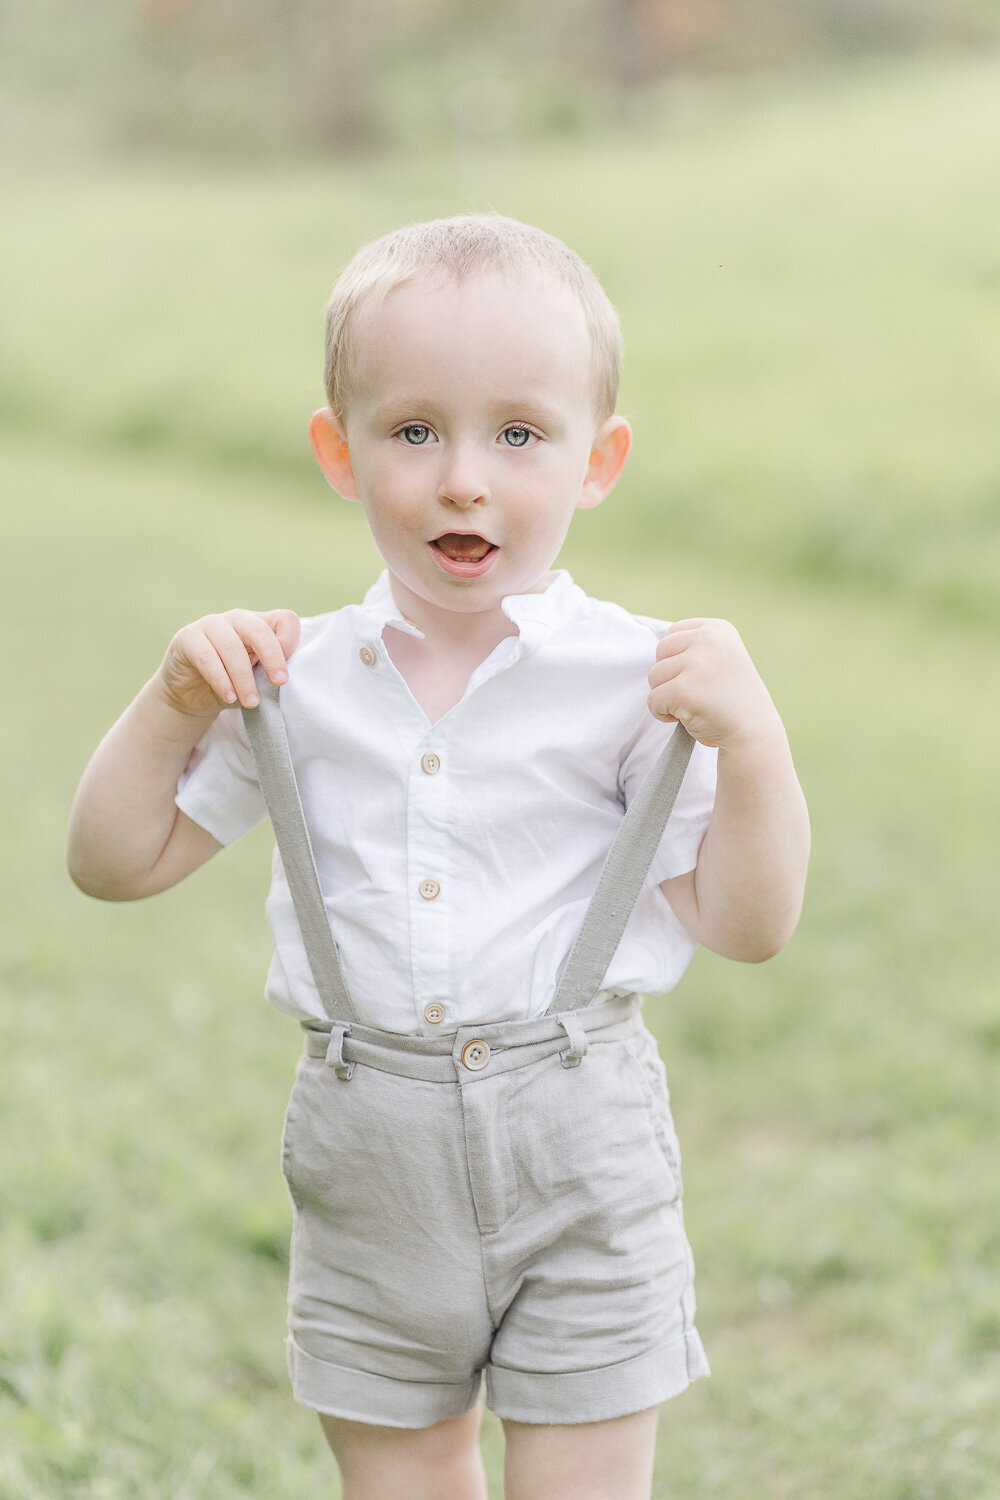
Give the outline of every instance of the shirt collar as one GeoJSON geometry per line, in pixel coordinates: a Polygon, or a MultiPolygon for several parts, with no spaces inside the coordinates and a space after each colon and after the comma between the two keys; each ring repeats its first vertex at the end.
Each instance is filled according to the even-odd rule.
{"type": "MultiPolygon", "coordinates": [[[[558,569],[544,592],[507,595],[501,601],[501,610],[517,628],[524,649],[535,647],[552,632],[570,621],[578,611],[586,596],[566,569],[558,569]]],[[[423,639],[423,632],[402,616],[393,598],[388,571],[384,570],[366,593],[362,606],[365,628],[379,634],[389,623],[405,633],[423,639]]]]}

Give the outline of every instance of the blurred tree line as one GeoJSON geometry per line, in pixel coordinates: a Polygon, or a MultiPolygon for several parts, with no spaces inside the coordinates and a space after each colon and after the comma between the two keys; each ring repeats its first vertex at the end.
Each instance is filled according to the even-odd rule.
{"type": "Polygon", "coordinates": [[[1000,0],[546,0],[214,0],[88,0],[36,0],[18,5],[9,2],[0,15],[0,43],[6,56],[7,91],[0,103],[0,138],[15,135],[18,116],[33,113],[35,128],[118,148],[190,148],[231,156],[356,150],[383,144],[453,138],[485,139],[583,129],[590,124],[642,117],[678,76],[763,70],[929,45],[978,45],[1000,33],[1000,0]]]}

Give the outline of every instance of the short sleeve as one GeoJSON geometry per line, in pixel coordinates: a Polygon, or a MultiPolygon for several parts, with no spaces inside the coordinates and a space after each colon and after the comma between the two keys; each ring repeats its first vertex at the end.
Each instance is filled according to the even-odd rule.
{"type": "MultiPolygon", "coordinates": [[[[696,742],[673,810],[649,871],[646,885],[657,885],[663,880],[685,873],[696,866],[699,850],[710,821],[715,795],[718,751],[696,742]]],[[[644,718],[622,761],[620,773],[620,788],[627,809],[645,777],[665,748],[677,726],[655,720],[646,708],[644,718]]],[[[658,641],[667,630],[667,623],[635,616],[652,629],[658,641]]]]}
{"type": "Polygon", "coordinates": [[[254,759],[238,708],[223,710],[193,750],[186,766],[179,779],[174,801],[182,811],[224,845],[232,844],[267,817],[267,809],[259,786],[254,759]]]}

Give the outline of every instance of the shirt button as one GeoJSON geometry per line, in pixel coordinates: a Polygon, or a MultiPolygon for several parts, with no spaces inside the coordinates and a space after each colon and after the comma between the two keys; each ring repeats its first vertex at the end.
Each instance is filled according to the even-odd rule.
{"type": "Polygon", "coordinates": [[[431,775],[436,773],[440,768],[441,763],[439,757],[433,753],[425,753],[420,760],[421,768],[426,774],[431,775]]]}
{"type": "Polygon", "coordinates": [[[418,888],[420,896],[427,900],[433,900],[439,893],[441,888],[439,882],[433,879],[428,878],[421,881],[418,888]]]}
{"type": "Polygon", "coordinates": [[[362,662],[368,667],[372,667],[376,664],[378,659],[377,652],[369,645],[364,645],[359,652],[359,656],[362,662]]]}
{"type": "Polygon", "coordinates": [[[424,1017],[427,1022],[433,1025],[441,1024],[445,1016],[445,1009],[443,1005],[438,1002],[429,1002],[424,1010],[424,1017]]]}
{"type": "Polygon", "coordinates": [[[466,1043],[462,1051],[461,1058],[465,1067],[472,1071],[478,1071],[484,1068],[490,1060],[491,1049],[485,1041],[477,1039],[466,1043]]]}

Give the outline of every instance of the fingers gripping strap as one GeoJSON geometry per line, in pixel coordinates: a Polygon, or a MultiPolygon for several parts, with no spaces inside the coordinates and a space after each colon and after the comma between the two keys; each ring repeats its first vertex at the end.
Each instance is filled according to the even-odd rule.
{"type": "Polygon", "coordinates": [[[277,687],[270,683],[265,670],[258,664],[253,671],[260,700],[259,707],[241,711],[257,766],[261,789],[267,806],[314,981],[330,1019],[347,1021],[359,1019],[348,994],[322,893],[292,765],[277,687]]]}
{"type": "Polygon", "coordinates": [[[695,742],[679,722],[663,753],[644,779],[630,805],[612,843],[555,996],[549,1008],[549,1014],[587,1006],[599,990],[648,873],[678,795],[695,742]]]}

